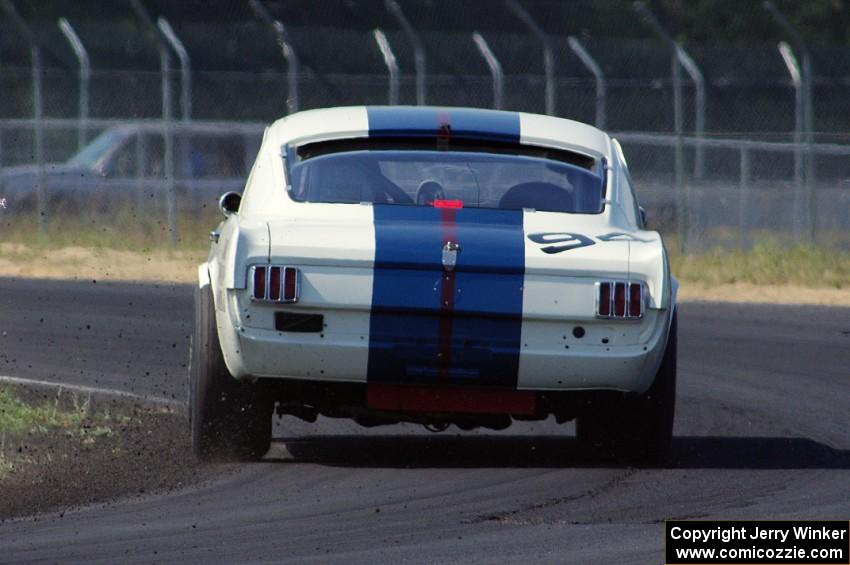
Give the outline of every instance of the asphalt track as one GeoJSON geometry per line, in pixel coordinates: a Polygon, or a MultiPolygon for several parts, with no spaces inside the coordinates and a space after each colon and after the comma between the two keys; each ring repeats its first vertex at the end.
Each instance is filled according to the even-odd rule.
{"type": "MultiPolygon", "coordinates": [[[[679,394],[672,462],[664,468],[620,468],[580,458],[571,427],[550,422],[515,426],[502,433],[431,434],[411,425],[365,430],[346,422],[322,420],[310,426],[288,418],[276,427],[277,440],[263,463],[232,467],[220,478],[173,493],[117,501],[74,511],[0,523],[0,562],[197,562],[400,562],[661,563],[664,518],[738,518],[743,519],[850,518],[850,309],[693,303],[680,306],[679,394]]],[[[184,400],[191,303],[190,287],[0,280],[0,374],[108,388],[184,400]]]]}

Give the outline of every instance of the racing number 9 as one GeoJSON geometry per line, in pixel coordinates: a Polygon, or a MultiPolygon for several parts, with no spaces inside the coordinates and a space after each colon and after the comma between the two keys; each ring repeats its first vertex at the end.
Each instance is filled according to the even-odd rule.
{"type": "Polygon", "coordinates": [[[578,248],[594,245],[594,240],[584,235],[575,233],[562,232],[558,233],[545,233],[529,234],[528,237],[532,242],[544,245],[541,249],[544,253],[553,254],[578,248]]]}

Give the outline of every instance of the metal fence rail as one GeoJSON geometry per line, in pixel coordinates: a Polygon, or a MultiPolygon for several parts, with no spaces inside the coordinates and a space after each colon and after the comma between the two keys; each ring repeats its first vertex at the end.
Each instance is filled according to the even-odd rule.
{"type": "MultiPolygon", "coordinates": [[[[648,208],[655,227],[675,234],[685,250],[721,243],[746,246],[765,234],[782,241],[846,245],[850,227],[850,146],[836,143],[797,144],[793,142],[687,136],[625,131],[611,132],[623,144],[642,203],[648,208]],[[675,159],[692,161],[700,148],[711,165],[703,178],[690,177],[678,184],[675,171],[686,167],[675,159]],[[794,175],[794,156],[801,151],[820,162],[818,178],[800,179],[794,175]],[[679,144],[685,149],[681,152],[674,151],[679,144]]],[[[173,183],[161,173],[139,174],[133,178],[88,178],[75,181],[83,189],[99,188],[98,202],[127,201],[127,194],[137,194],[131,203],[151,212],[174,213],[191,214],[200,201],[211,207],[220,191],[240,188],[245,177],[193,178],[186,171],[186,157],[179,157],[173,183]],[[180,195],[167,207],[169,189],[180,195]]],[[[88,139],[95,139],[98,133],[118,130],[166,132],[166,122],[160,119],[128,120],[89,118],[81,125],[80,120],[64,118],[19,118],[0,120],[0,140],[24,140],[40,128],[49,143],[48,159],[37,168],[50,172],[56,168],[51,163],[65,161],[77,151],[77,133],[82,126],[88,139]]],[[[181,121],[170,124],[178,138],[175,155],[182,155],[183,130],[199,136],[224,132],[245,138],[240,158],[246,172],[266,125],[258,122],[181,121]]],[[[48,174],[43,182],[45,214],[49,219],[67,183],[48,174]]],[[[9,186],[0,172],[0,198],[9,186]]]]}
{"type": "MultiPolygon", "coordinates": [[[[644,178],[654,189],[652,200],[656,208],[667,209],[670,215],[678,219],[676,230],[682,250],[698,246],[701,242],[691,240],[713,229],[737,225],[737,244],[747,244],[746,232],[758,229],[775,237],[801,243],[842,244],[850,243],[845,235],[850,228],[850,165],[846,161],[850,154],[850,145],[827,143],[802,144],[790,142],[776,142],[729,138],[706,138],[634,132],[613,132],[627,149],[662,148],[672,151],[680,144],[693,150],[725,152],[724,161],[738,160],[737,168],[727,166],[724,173],[716,171],[707,179],[692,178],[680,184],[675,182],[675,175],[666,174],[667,183],[658,181],[664,177],[663,170],[632,165],[636,176],[644,178]],[[756,177],[753,163],[759,154],[766,156],[778,156],[792,163],[801,152],[814,162],[818,158],[834,158],[833,166],[819,178],[815,177],[815,167],[803,178],[793,174],[756,177]],[[760,201],[764,212],[770,204],[770,211],[757,221],[751,217],[751,211],[760,201]]],[[[682,154],[674,153],[673,169],[683,167],[674,160],[683,158],[682,154]]]]}

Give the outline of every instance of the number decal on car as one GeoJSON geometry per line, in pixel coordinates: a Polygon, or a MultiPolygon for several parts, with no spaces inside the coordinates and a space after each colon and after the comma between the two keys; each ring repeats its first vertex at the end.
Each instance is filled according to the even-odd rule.
{"type": "Polygon", "coordinates": [[[619,232],[612,232],[602,235],[596,236],[596,240],[597,239],[604,242],[613,241],[628,241],[646,243],[648,243],[652,240],[646,239],[642,239],[630,234],[619,232]]]}
{"type": "Polygon", "coordinates": [[[630,234],[618,232],[614,232],[596,236],[595,238],[581,234],[568,232],[549,232],[547,233],[537,233],[527,235],[528,239],[537,244],[544,245],[540,248],[544,253],[553,254],[594,245],[598,242],[610,242],[627,241],[647,243],[652,240],[638,238],[630,234]]]}
{"type": "Polygon", "coordinates": [[[528,237],[531,241],[545,246],[540,249],[545,253],[554,254],[573,249],[594,245],[595,241],[589,237],[581,234],[564,232],[555,232],[553,233],[545,233],[529,234],[528,237]]]}

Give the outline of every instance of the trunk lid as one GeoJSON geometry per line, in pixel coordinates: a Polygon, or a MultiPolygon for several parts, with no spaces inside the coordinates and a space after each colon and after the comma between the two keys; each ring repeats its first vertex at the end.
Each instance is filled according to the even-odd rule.
{"type": "MultiPolygon", "coordinates": [[[[567,298],[578,284],[583,290],[573,295],[588,309],[592,308],[595,273],[587,270],[601,266],[627,272],[628,241],[615,242],[604,250],[605,262],[597,258],[602,246],[594,239],[597,223],[580,219],[565,231],[566,215],[485,209],[441,209],[417,206],[385,205],[361,206],[308,204],[311,214],[269,223],[271,262],[302,267],[303,306],[320,309],[369,311],[368,381],[388,383],[452,383],[466,386],[508,388],[516,387],[523,320],[551,315],[553,295],[547,291],[543,300],[531,299],[540,278],[552,279],[554,292],[567,298]],[[546,237],[533,241],[528,235],[548,232],[564,250],[549,253],[542,248],[550,245],[546,237]],[[583,245],[569,247],[574,239],[583,245]],[[584,274],[585,279],[568,281],[584,274]],[[557,235],[566,231],[575,235],[557,235]]],[[[329,317],[327,335],[335,331],[329,317]]]]}

